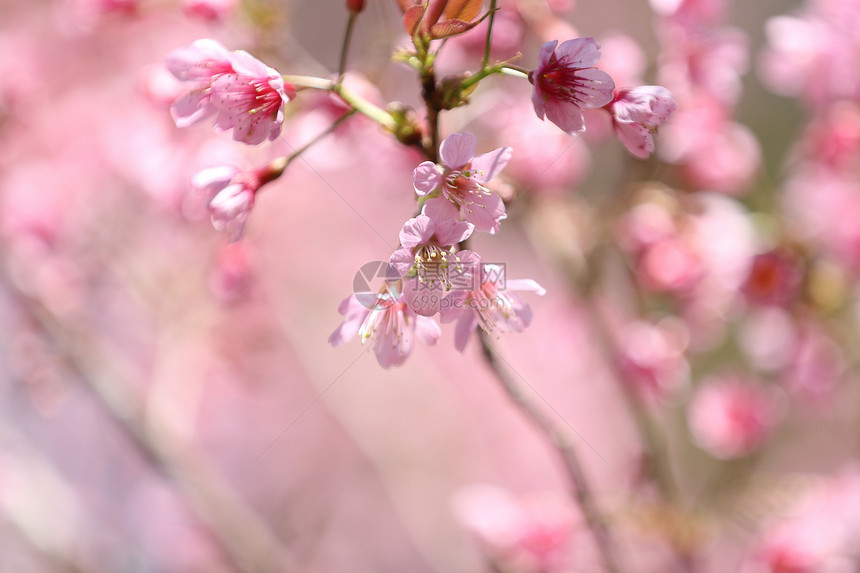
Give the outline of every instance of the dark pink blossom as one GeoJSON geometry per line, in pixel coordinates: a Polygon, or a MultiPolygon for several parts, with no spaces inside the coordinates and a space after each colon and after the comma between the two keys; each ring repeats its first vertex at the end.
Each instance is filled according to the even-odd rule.
{"type": "Polygon", "coordinates": [[[249,144],[258,144],[267,139],[273,141],[280,133],[283,122],[283,106],[296,94],[293,87],[284,83],[280,74],[244,51],[229,52],[215,40],[203,39],[195,42],[189,47],[175,50],[168,55],[166,62],[168,68],[174,76],[187,84],[188,90],[173,103],[171,113],[177,126],[184,127],[194,124],[212,115],[216,114],[215,127],[221,130],[233,130],[233,139],[249,144]]]}
{"type": "Polygon", "coordinates": [[[529,74],[534,87],[532,100],[537,116],[542,119],[547,118],[568,133],[582,133],[585,129],[582,109],[600,108],[612,101],[615,84],[611,77],[605,72],[594,67],[600,57],[600,45],[592,38],[578,38],[565,41],[559,46],[557,40],[547,42],[540,50],[537,67],[529,74]]]}
{"type": "Polygon", "coordinates": [[[375,354],[380,365],[385,368],[402,365],[413,349],[415,335],[428,345],[435,344],[441,334],[440,326],[434,319],[416,314],[402,299],[402,296],[386,292],[378,296],[376,303],[369,308],[364,302],[351,295],[340,304],[338,311],[344,318],[343,322],[330,336],[329,343],[338,346],[358,335],[363,344],[369,340],[373,341],[375,354]]]}
{"type": "Polygon", "coordinates": [[[798,255],[786,249],[777,249],[755,255],[752,261],[749,274],[742,287],[742,291],[748,300],[754,303],[761,304],[786,305],[796,296],[800,289],[803,277],[802,268],[802,261],[798,255]]]}
{"type": "Polygon", "coordinates": [[[477,139],[472,133],[454,133],[446,138],[440,146],[441,165],[427,160],[414,169],[413,182],[416,193],[421,197],[430,196],[424,207],[424,214],[437,221],[465,219],[479,230],[495,233],[499,229],[500,221],[506,217],[504,203],[499,195],[484,186],[507,165],[512,153],[511,147],[502,147],[476,157],[477,139]]]}
{"type": "Polygon", "coordinates": [[[631,154],[641,159],[647,158],[654,150],[653,135],[677,108],[677,104],[671,92],[660,86],[642,86],[636,88],[619,90],[608,109],[612,116],[614,129],[620,141],[631,154]]]}
{"type": "Polygon", "coordinates": [[[215,123],[216,128],[227,130],[233,129],[233,139],[249,144],[258,144],[265,140],[274,140],[280,133],[284,118],[283,107],[295,94],[292,86],[286,86],[279,72],[267,66],[244,51],[236,51],[229,56],[234,72],[221,75],[212,81],[211,92],[212,101],[218,112],[215,123]]]}
{"type": "Polygon", "coordinates": [[[522,332],[531,323],[532,313],[527,303],[511,291],[531,291],[543,296],[546,291],[536,281],[529,279],[506,279],[504,267],[483,263],[476,253],[464,251],[459,254],[462,263],[474,269],[473,290],[457,289],[446,296],[442,304],[441,319],[443,323],[457,321],[455,332],[455,348],[463,353],[473,330],[479,328],[489,334],[496,336],[502,332],[522,332]]]}

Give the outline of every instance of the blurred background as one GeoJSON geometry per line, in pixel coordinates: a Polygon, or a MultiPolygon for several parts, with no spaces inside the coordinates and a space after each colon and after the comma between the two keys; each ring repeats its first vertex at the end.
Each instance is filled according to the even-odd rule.
{"type": "MultiPolygon", "coordinates": [[[[326,94],[303,91],[288,106],[281,138],[250,148],[212,130],[210,122],[178,130],[168,111],[180,88],[163,66],[167,53],[204,37],[247,51],[284,74],[330,77],[337,69],[348,11],[336,0],[0,0],[0,572],[465,572],[564,573],[603,571],[591,534],[553,447],[508,397],[473,339],[463,354],[454,349],[451,323],[435,346],[417,345],[404,366],[382,369],[368,344],[329,345],[359,267],[390,256],[403,223],[416,211],[411,171],[424,159],[362,116],[352,117],[260,193],[242,241],[212,229],[204,197],[190,191],[197,170],[227,163],[250,168],[291,152],[327,129],[345,108],[326,94]]],[[[860,405],[857,382],[860,167],[860,1],[841,0],[731,2],[719,0],[503,0],[496,18],[492,55],[531,69],[544,41],[594,35],[604,48],[599,65],[623,88],[658,83],[673,91],[680,107],[656,137],[657,153],[645,161],[628,156],[601,110],[587,112],[588,132],[577,140],[535,117],[526,80],[494,76],[481,83],[467,106],[442,114],[442,136],[465,129],[478,135],[478,153],[509,144],[514,158],[494,185],[509,205],[499,234],[476,236],[472,245],[487,261],[506,263],[507,278],[534,278],[548,294],[521,293],[535,315],[528,330],[493,339],[504,368],[539,409],[574,442],[623,572],[860,572],[860,405]]],[[[356,23],[345,84],[381,106],[396,100],[422,116],[419,78],[391,54],[409,45],[396,1],[368,0],[356,23]]],[[[436,67],[439,77],[479,69],[487,24],[446,42],[436,67]]]]}

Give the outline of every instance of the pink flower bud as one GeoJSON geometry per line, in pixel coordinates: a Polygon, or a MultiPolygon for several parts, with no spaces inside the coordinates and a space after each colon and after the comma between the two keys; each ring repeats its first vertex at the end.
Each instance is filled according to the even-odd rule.
{"type": "Polygon", "coordinates": [[[346,3],[348,10],[353,13],[359,13],[363,11],[365,7],[365,0],[347,0],[346,3]]]}

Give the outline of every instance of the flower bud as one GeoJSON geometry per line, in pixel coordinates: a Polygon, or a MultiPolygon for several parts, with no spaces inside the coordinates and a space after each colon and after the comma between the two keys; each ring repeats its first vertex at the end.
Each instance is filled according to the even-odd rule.
{"type": "Polygon", "coordinates": [[[356,14],[362,12],[365,6],[365,0],[346,0],[346,4],[349,11],[356,14]]]}

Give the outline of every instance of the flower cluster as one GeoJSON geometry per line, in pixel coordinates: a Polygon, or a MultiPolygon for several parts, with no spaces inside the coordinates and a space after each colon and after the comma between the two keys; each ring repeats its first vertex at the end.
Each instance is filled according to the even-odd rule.
{"type": "Polygon", "coordinates": [[[439,315],[442,322],[457,321],[454,346],[463,353],[472,333],[478,328],[492,336],[502,332],[521,332],[530,324],[532,315],[528,305],[510,290],[530,290],[542,295],[545,291],[533,280],[508,280],[498,266],[483,262],[478,254],[462,247],[475,230],[496,234],[506,214],[503,199],[487,186],[504,168],[512,154],[511,148],[504,147],[476,156],[477,139],[472,133],[454,133],[446,138],[439,147],[440,163],[429,161],[421,163],[413,172],[413,187],[423,206],[419,215],[405,222],[400,232],[400,247],[391,254],[389,263],[399,274],[398,289],[386,288],[368,308],[360,309],[354,295],[343,302],[339,310],[346,318],[329,340],[335,346],[348,339],[347,333],[360,334],[363,341],[373,338],[378,361],[384,367],[401,364],[412,351],[412,331],[436,334],[421,336],[430,345],[438,339],[439,325],[432,317],[439,315]]]}

